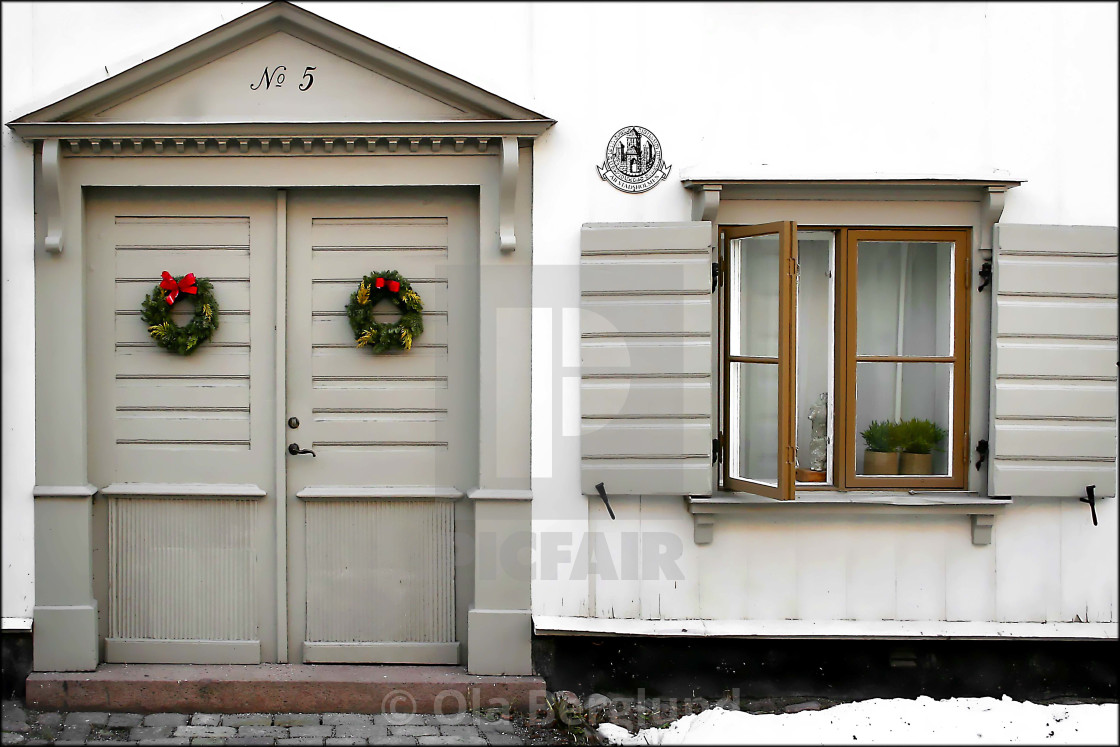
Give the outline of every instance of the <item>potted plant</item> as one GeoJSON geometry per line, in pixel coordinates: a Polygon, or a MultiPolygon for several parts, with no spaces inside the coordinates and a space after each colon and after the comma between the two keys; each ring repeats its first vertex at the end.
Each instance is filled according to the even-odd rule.
{"type": "Polygon", "coordinates": [[[896,425],[889,421],[871,421],[866,429],[861,432],[866,448],[864,455],[864,465],[863,474],[874,475],[895,475],[899,473],[899,458],[895,433],[896,425]]]}
{"type": "Polygon", "coordinates": [[[912,475],[932,475],[932,450],[944,451],[939,445],[948,435],[947,431],[931,420],[913,418],[899,422],[896,426],[896,444],[900,452],[899,474],[912,475]]]}

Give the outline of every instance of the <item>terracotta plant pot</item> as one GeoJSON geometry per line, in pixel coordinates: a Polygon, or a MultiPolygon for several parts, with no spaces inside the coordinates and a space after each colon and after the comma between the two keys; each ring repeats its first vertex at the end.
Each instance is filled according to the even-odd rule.
{"type": "Polygon", "coordinates": [[[864,455],[864,468],[862,474],[869,475],[895,475],[899,474],[899,454],[896,452],[881,452],[865,450],[864,455]]]}
{"type": "Polygon", "coordinates": [[[795,480],[798,482],[825,482],[827,474],[826,471],[818,471],[805,468],[795,468],[795,480]]]}
{"type": "Polygon", "coordinates": [[[902,452],[900,455],[900,460],[898,473],[905,475],[928,475],[932,474],[932,454],[927,453],[925,454],[902,452]]]}

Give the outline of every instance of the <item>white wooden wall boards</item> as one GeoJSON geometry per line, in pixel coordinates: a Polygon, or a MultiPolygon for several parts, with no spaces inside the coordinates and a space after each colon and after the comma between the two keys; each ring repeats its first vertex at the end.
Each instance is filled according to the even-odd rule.
{"type": "Polygon", "coordinates": [[[993,314],[989,494],[1066,497],[1085,496],[1087,485],[1095,485],[1095,496],[1116,496],[1117,400],[1117,231],[1115,227],[997,224],[993,278],[993,314]]]}
{"type": "Polygon", "coordinates": [[[532,140],[553,121],[286,3],[272,3],[137,67],[10,123],[18,135],[38,143],[37,308],[36,669],[91,670],[99,660],[197,662],[395,661],[465,663],[477,674],[530,674],[529,566],[477,571],[478,537],[518,542],[529,533],[529,352],[532,140]],[[425,333],[407,354],[375,356],[354,347],[343,308],[362,274],[391,268],[412,279],[425,302],[425,333]],[[213,278],[222,313],[215,338],[187,358],[154,348],[138,316],[139,302],[164,270],[213,278]],[[287,454],[289,442],[316,451],[316,456],[287,454]]]}

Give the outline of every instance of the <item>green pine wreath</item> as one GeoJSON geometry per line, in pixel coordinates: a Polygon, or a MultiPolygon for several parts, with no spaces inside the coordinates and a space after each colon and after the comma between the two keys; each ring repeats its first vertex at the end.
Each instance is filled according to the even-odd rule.
{"type": "Polygon", "coordinates": [[[143,301],[141,317],[148,326],[148,332],[159,346],[181,355],[189,355],[203,342],[209,340],[218,326],[219,306],[214,295],[212,282],[206,278],[195,279],[193,273],[173,278],[165,270],[163,279],[143,301]],[[178,326],[172,319],[173,304],[188,293],[195,297],[195,310],[192,319],[183,327],[178,326]]]}
{"type": "Polygon", "coordinates": [[[346,309],[350,324],[359,348],[367,346],[376,354],[398,349],[409,350],[415,338],[423,332],[421,312],[423,306],[421,298],[413,289],[409,281],[394,270],[382,272],[374,272],[364,276],[359,286],[351,295],[346,309]],[[375,321],[373,311],[377,303],[386,299],[395,304],[401,313],[400,318],[392,324],[375,321]]]}

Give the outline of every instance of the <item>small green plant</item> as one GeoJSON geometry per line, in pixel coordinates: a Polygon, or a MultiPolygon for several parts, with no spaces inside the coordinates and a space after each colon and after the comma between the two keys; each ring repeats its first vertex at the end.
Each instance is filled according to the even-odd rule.
{"type": "Polygon", "coordinates": [[[939,445],[947,436],[949,432],[930,420],[913,418],[899,422],[895,425],[896,441],[899,451],[918,454],[930,454],[933,450],[944,451],[939,445]]]}
{"type": "Polygon", "coordinates": [[[898,441],[895,433],[897,426],[890,421],[876,421],[872,420],[864,431],[860,434],[864,440],[867,450],[877,452],[891,452],[897,450],[898,441]]]}
{"type": "Polygon", "coordinates": [[[556,727],[566,733],[569,743],[579,745],[596,745],[600,743],[597,727],[602,718],[602,712],[591,712],[574,692],[568,691],[560,691],[546,696],[546,701],[555,720],[556,727]]]}

